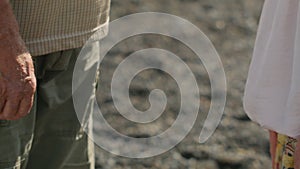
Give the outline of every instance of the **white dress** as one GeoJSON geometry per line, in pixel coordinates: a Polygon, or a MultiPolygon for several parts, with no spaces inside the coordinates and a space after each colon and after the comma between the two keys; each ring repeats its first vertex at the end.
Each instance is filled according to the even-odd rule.
{"type": "Polygon", "coordinates": [[[273,130],[281,134],[284,134],[296,138],[300,138],[300,13],[299,0],[266,0],[264,6],[258,31],[255,47],[246,85],[244,100],[244,108],[249,117],[265,128],[273,130]]]}

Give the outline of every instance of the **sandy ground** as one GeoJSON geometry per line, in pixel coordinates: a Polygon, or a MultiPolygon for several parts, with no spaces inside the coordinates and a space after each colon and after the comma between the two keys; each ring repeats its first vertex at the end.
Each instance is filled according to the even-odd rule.
{"type": "MultiPolygon", "coordinates": [[[[242,100],[247,73],[250,61],[263,0],[163,0],[112,0],[111,20],[130,14],[138,12],[162,12],[176,15],[190,21],[202,30],[211,40],[219,54],[223,64],[227,80],[227,100],[224,114],[221,123],[211,138],[205,144],[199,144],[198,139],[202,126],[203,120],[209,109],[211,99],[211,95],[209,78],[204,66],[190,49],[176,40],[158,35],[146,35],[136,36],[125,40],[115,46],[102,63],[98,96],[98,101],[104,116],[109,124],[120,133],[133,137],[150,137],[158,134],[170,127],[175,120],[178,114],[180,99],[180,94],[175,81],[168,75],[159,71],[148,71],[142,72],[133,80],[130,88],[131,100],[136,109],[145,110],[150,106],[147,100],[150,90],[157,88],[162,89],[167,95],[168,103],[163,115],[158,119],[148,124],[140,124],[134,123],[122,117],[113,105],[110,92],[110,80],[115,67],[127,56],[133,52],[142,49],[153,47],[162,48],[172,52],[182,58],[194,73],[199,86],[201,97],[201,105],[198,118],[192,130],[182,142],[169,151],[155,157],[144,159],[134,159],[116,156],[98,147],[96,148],[97,160],[96,165],[98,169],[142,169],[146,168],[157,169],[183,169],[187,168],[196,169],[255,169],[270,168],[270,160],[268,150],[268,137],[267,132],[263,130],[256,124],[250,121],[245,114],[242,105],[242,100]]],[[[111,139],[111,145],[117,144],[111,139]]],[[[99,125],[96,134],[100,132],[99,125]]],[[[126,141],[121,145],[126,147],[126,141]]],[[[133,146],[132,151],[136,151],[133,146]]]]}

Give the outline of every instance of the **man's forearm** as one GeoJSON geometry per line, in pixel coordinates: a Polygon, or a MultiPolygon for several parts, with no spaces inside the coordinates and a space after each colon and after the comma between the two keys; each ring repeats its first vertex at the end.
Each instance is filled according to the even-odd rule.
{"type": "Polygon", "coordinates": [[[8,0],[0,0],[0,67],[0,71],[1,75],[0,78],[0,120],[16,120],[28,114],[33,104],[33,99],[36,86],[36,82],[33,65],[32,59],[30,55],[27,51],[24,43],[19,33],[18,25],[12,9],[10,5],[8,0]]]}
{"type": "Polygon", "coordinates": [[[19,29],[18,24],[13,13],[13,11],[10,5],[9,0],[0,0],[0,46],[0,50],[7,49],[5,50],[10,50],[17,53],[14,54],[21,54],[27,51],[24,43],[19,33],[19,29]]]}

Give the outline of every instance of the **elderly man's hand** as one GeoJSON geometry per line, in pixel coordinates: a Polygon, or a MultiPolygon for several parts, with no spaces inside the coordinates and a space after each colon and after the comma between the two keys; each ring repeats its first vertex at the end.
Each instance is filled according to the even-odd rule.
{"type": "Polygon", "coordinates": [[[24,116],[29,112],[31,108],[33,103],[33,99],[36,86],[36,82],[34,74],[34,70],[30,54],[26,53],[21,54],[17,55],[12,54],[5,51],[0,51],[0,112],[0,119],[9,120],[15,120],[20,118],[24,116]]]}
{"type": "Polygon", "coordinates": [[[28,114],[33,104],[33,100],[34,94],[36,87],[36,81],[34,73],[34,69],[32,59],[30,54],[28,53],[24,43],[19,34],[18,25],[11,8],[8,0],[0,0],[0,67],[0,120],[15,120],[20,118],[28,114]]]}

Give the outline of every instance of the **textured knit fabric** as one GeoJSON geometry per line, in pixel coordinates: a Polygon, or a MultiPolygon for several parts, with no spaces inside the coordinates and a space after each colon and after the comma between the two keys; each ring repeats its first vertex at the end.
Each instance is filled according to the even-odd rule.
{"type": "Polygon", "coordinates": [[[110,0],[10,0],[15,15],[19,24],[21,35],[25,42],[32,56],[36,56],[59,51],[81,47],[83,46],[86,41],[95,31],[99,31],[99,39],[107,34],[109,15],[110,0]]]}
{"type": "Polygon", "coordinates": [[[285,135],[296,138],[300,138],[300,66],[300,13],[299,0],[266,0],[264,6],[261,18],[251,65],[245,90],[244,105],[246,112],[252,120],[257,122],[264,127],[285,135]]]}

